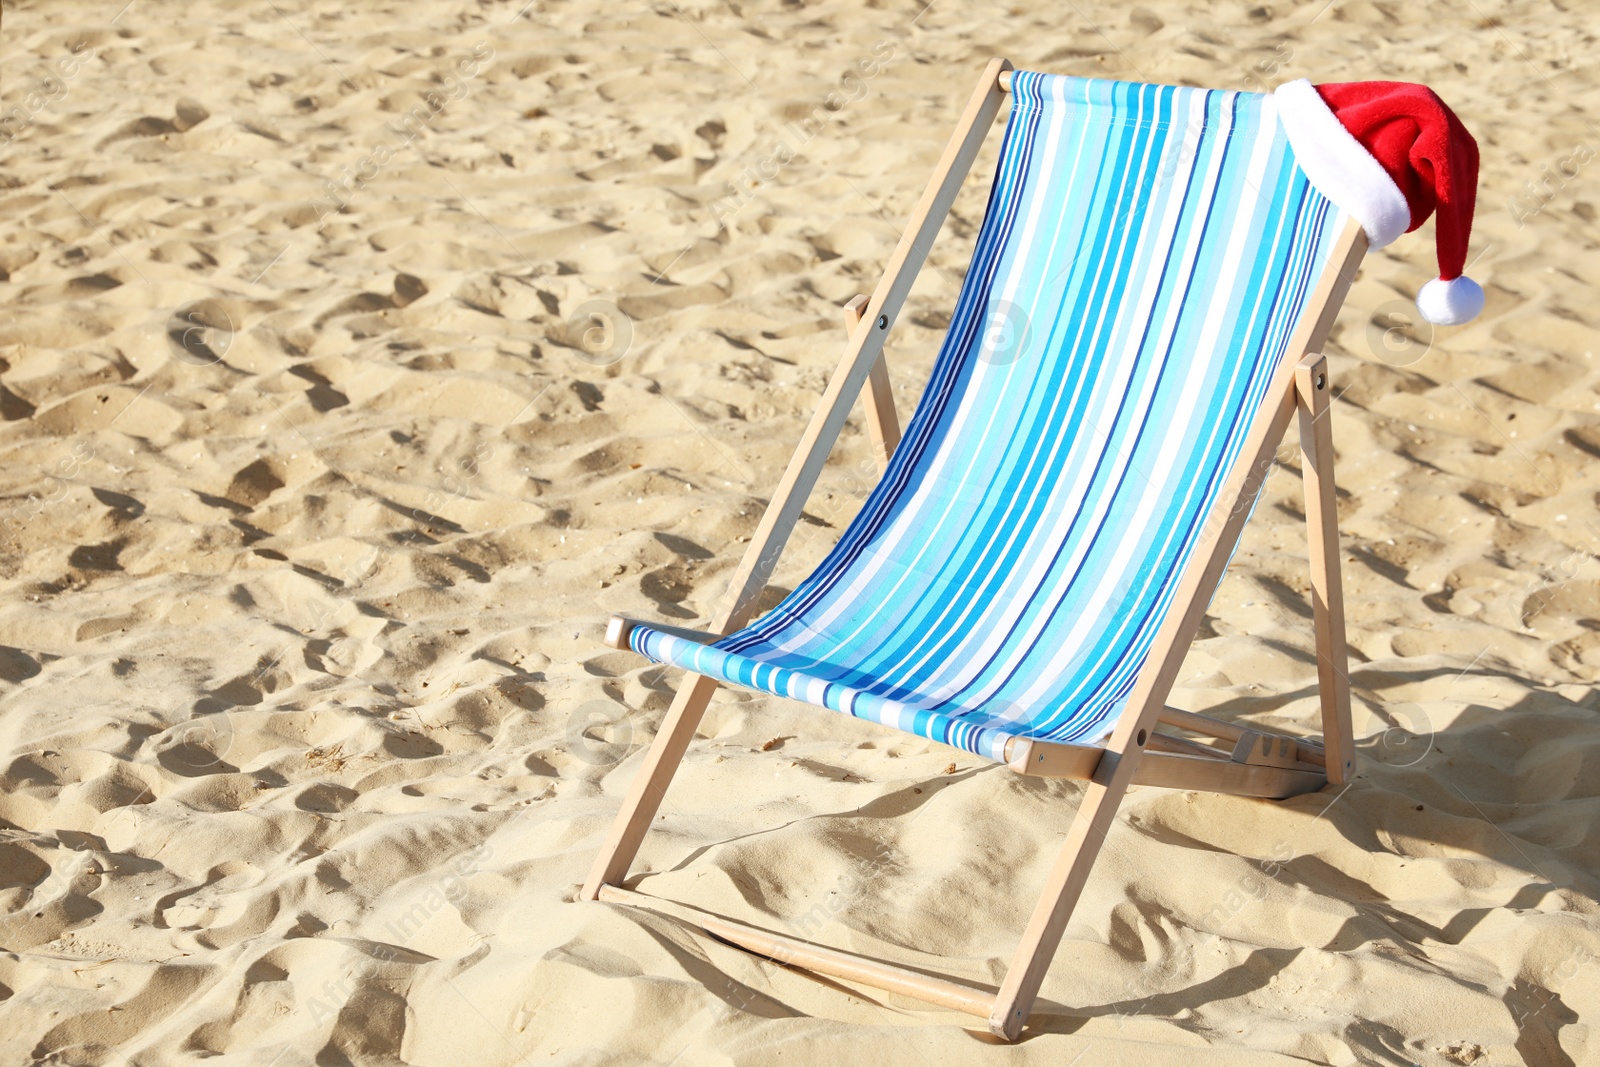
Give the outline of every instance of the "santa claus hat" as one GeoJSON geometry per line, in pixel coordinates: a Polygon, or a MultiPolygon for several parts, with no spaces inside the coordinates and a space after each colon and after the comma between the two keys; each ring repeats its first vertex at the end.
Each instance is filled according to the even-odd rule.
{"type": "Polygon", "coordinates": [[[1418,84],[1376,81],[1316,85],[1303,78],[1280,86],[1274,93],[1281,119],[1299,164],[1318,191],[1362,224],[1372,248],[1380,248],[1418,227],[1437,209],[1436,236],[1439,277],[1423,286],[1416,299],[1420,314],[1431,323],[1452,324],[1467,322],[1481,312],[1485,298],[1479,285],[1463,275],[1475,203],[1479,157],[1476,142],[1455,115],[1432,90],[1418,84]]]}

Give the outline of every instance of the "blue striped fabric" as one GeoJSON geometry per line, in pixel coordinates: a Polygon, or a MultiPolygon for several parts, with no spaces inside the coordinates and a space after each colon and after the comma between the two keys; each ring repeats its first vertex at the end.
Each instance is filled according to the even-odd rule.
{"type": "Polygon", "coordinates": [[[1329,256],[1345,216],[1311,187],[1293,157],[1269,96],[1017,72],[996,177],[972,262],[926,392],[880,484],[821,566],[774,610],[744,630],[705,646],[638,625],[631,646],[648,657],[732,683],[849,713],[999,760],[1010,736],[1093,742],[1104,738],[1121,711],[1302,310],[1329,256]]]}

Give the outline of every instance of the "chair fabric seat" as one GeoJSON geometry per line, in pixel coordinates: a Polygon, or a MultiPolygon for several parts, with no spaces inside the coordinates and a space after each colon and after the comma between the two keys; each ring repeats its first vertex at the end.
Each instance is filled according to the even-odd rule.
{"type": "Polygon", "coordinates": [[[1122,710],[1289,342],[1346,216],[1312,187],[1296,162],[1270,96],[1015,72],[1009,115],[983,226],[929,384],[883,478],[823,563],[773,610],[745,629],[706,646],[640,624],[629,635],[632,647],[646,656],[731,683],[831,708],[999,760],[1011,736],[1092,743],[1103,739],[1122,710]]]}

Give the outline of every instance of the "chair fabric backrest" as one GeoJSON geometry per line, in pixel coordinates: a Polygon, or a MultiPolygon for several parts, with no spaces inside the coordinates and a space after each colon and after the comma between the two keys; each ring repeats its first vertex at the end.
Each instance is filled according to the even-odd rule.
{"type": "Polygon", "coordinates": [[[1009,736],[1093,742],[1108,733],[1130,692],[1299,318],[1330,256],[1346,216],[1308,184],[1293,155],[1269,96],[1015,72],[1009,116],[984,223],[931,380],[881,483],[820,567],[762,620],[708,648],[637,630],[636,649],[732,681],[828,706],[999,759],[1009,736]]]}

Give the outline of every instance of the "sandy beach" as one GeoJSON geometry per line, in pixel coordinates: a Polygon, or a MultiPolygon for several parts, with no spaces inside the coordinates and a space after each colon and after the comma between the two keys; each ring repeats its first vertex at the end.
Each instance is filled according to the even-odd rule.
{"type": "MultiPolygon", "coordinates": [[[[1600,465],[1600,96],[1585,6],[1372,3],[967,5],[916,0],[596,5],[550,1],[26,0],[6,3],[0,44],[0,663],[0,1062],[501,1065],[700,1064],[1579,1065],[1600,1063],[1600,465]],[[1350,786],[1276,802],[1136,787],[1116,822],[1020,1044],[999,1045],[975,1019],[776,966],[666,917],[575,898],[679,676],[600,640],[611,613],[705,626],[844,345],[839,305],[873,287],[985,61],[997,54],[1028,70],[1266,91],[1284,81],[1412,80],[1432,85],[1476,134],[1484,158],[1470,270],[1489,294],[1485,314],[1461,328],[1417,325],[1411,299],[1433,272],[1432,224],[1367,259],[1328,344],[1360,777],[1350,786]]],[[[765,927],[992,986],[1008,961],[1084,787],[1023,779],[981,758],[800,704],[729,690],[717,696],[634,869],[647,892],[765,927]]],[[[1287,442],[1170,703],[1304,734],[1318,728],[1299,453],[1287,442]]],[[[886,349],[902,418],[917,405],[981,220],[999,132],[977,165],[886,349]]],[[[774,605],[821,557],[860,506],[875,468],[858,408],[763,602],[774,605]]]]}

